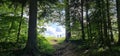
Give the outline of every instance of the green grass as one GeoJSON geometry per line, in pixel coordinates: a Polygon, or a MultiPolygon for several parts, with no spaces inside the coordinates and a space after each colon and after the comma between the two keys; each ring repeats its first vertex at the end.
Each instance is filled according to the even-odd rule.
{"type": "Polygon", "coordinates": [[[120,46],[116,46],[116,45],[111,47],[111,48],[110,50],[107,46],[105,47],[97,47],[99,48],[93,47],[89,47],[86,45],[79,45],[76,49],[77,54],[78,52],[78,56],[120,56],[120,46]]]}
{"type": "Polygon", "coordinates": [[[62,43],[63,42],[65,38],[63,37],[59,38],[51,37],[46,37],[47,41],[51,44],[55,44],[62,43]]]}
{"type": "MultiPolygon", "coordinates": [[[[12,50],[16,50],[17,52],[18,46],[20,46],[19,49],[21,49],[21,50],[25,47],[26,41],[25,39],[22,43],[17,43],[17,44],[13,42],[8,43],[10,42],[6,43],[8,42],[1,42],[0,47],[0,52],[1,50],[0,55],[1,56],[10,56],[8,55],[13,56],[14,56],[14,53],[11,53],[14,51],[9,51],[9,49],[12,50]],[[14,43],[15,46],[13,46],[14,43]],[[5,52],[4,50],[5,48],[5,52]],[[2,43],[3,43],[3,44],[2,45],[2,43]],[[19,44],[20,45],[18,45],[18,44],[19,44]],[[23,44],[24,44],[24,45],[23,46],[23,44]]],[[[37,42],[39,50],[41,55],[44,56],[44,55],[48,56],[52,55],[55,50],[48,40],[43,36],[41,35],[39,35],[37,39],[38,44],[37,42]]]]}
{"type": "Polygon", "coordinates": [[[48,55],[52,55],[55,50],[48,40],[44,37],[43,36],[39,36],[38,39],[38,45],[41,53],[47,54],[48,55]]]}

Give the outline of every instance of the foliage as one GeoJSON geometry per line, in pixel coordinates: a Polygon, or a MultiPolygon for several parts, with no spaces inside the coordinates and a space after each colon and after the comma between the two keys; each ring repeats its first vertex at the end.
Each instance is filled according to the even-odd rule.
{"type": "Polygon", "coordinates": [[[38,43],[38,46],[41,53],[49,55],[53,55],[52,54],[55,50],[52,45],[47,41],[49,40],[44,39],[46,38],[41,35],[38,35],[38,41],[37,39],[38,43]]]}
{"type": "MultiPolygon", "coordinates": [[[[36,7],[38,7],[37,22],[37,43],[40,53],[44,55],[51,55],[53,54],[55,50],[52,45],[54,44],[58,44],[64,42],[64,38],[56,38],[50,37],[46,38],[40,34],[47,30],[43,27],[44,23],[53,22],[59,22],[60,24],[65,26],[66,30],[66,39],[69,38],[70,38],[68,42],[76,42],[73,44],[77,44],[76,50],[78,53],[82,53],[79,55],[88,56],[98,56],[96,55],[103,56],[118,56],[120,51],[120,47],[116,44],[120,45],[120,6],[120,1],[116,0],[74,0],[36,0],[38,4],[36,7]],[[117,18],[116,16],[117,14],[117,18]]],[[[0,55],[2,56],[6,56],[14,54],[11,51],[15,52],[14,51],[14,50],[23,49],[26,45],[28,35],[27,34],[31,32],[28,32],[28,25],[31,25],[28,23],[29,19],[27,18],[29,14],[28,8],[29,2],[28,0],[21,1],[23,0],[0,0],[0,55]]],[[[31,40],[29,43],[32,42],[31,40]]]]}

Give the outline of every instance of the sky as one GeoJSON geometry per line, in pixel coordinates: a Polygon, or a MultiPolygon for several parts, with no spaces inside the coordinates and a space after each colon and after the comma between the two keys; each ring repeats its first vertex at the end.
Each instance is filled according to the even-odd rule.
{"type": "MultiPolygon", "coordinates": [[[[59,37],[65,37],[65,30],[64,26],[60,25],[58,25],[60,24],[55,22],[53,23],[45,23],[45,25],[41,27],[47,28],[46,29],[46,30],[43,34],[44,36],[48,36],[59,37]]],[[[29,18],[27,15],[24,15],[24,17],[29,18]]]]}
{"type": "MultiPolygon", "coordinates": [[[[59,23],[54,22],[52,23],[45,23],[45,25],[44,26],[40,26],[46,28],[46,30],[43,34],[44,36],[48,36],[59,37],[65,37],[65,30],[64,26],[59,24],[59,23]]],[[[27,18],[29,18],[29,16],[27,16],[27,14],[22,15],[27,18]]],[[[65,13],[65,11],[61,11],[64,13],[65,13]]]]}
{"type": "Polygon", "coordinates": [[[43,26],[47,29],[46,30],[43,35],[46,36],[61,37],[64,37],[65,35],[65,30],[64,26],[60,25],[57,23],[48,23],[50,24],[45,24],[45,26],[43,26]]]}

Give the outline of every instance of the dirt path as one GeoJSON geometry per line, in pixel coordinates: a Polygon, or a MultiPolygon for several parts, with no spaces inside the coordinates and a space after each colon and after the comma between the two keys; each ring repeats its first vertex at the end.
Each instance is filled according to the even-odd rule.
{"type": "Polygon", "coordinates": [[[68,43],[62,42],[64,43],[58,44],[57,42],[55,43],[54,41],[53,47],[56,49],[53,55],[54,56],[77,56],[75,53],[74,48],[75,50],[75,45],[71,44],[72,43],[68,43]]]}

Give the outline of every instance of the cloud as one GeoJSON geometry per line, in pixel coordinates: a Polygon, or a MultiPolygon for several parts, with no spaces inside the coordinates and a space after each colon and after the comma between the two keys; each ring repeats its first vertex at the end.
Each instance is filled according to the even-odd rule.
{"type": "Polygon", "coordinates": [[[50,36],[55,36],[53,37],[61,36],[63,36],[61,37],[65,36],[65,28],[63,26],[55,24],[50,24],[52,25],[47,25],[44,27],[48,30],[45,31],[45,35],[50,36]]]}
{"type": "Polygon", "coordinates": [[[57,32],[62,32],[61,28],[58,28],[57,26],[56,31],[57,32]]]}
{"type": "Polygon", "coordinates": [[[56,35],[55,32],[55,28],[51,27],[52,26],[48,26],[46,27],[47,31],[46,29],[45,34],[52,36],[56,35]]]}

